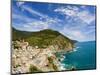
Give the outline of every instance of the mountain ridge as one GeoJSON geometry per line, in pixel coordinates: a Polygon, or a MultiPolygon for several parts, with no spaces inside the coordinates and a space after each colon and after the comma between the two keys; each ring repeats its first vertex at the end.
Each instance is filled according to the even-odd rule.
{"type": "Polygon", "coordinates": [[[14,28],[12,28],[12,34],[13,38],[12,39],[13,41],[18,40],[22,40],[23,39],[28,42],[29,42],[30,45],[34,46],[38,46],[40,48],[45,48],[52,45],[53,46],[57,48],[55,49],[59,49],[70,50],[74,48],[74,45],[75,41],[70,39],[70,38],[67,37],[63,35],[57,31],[49,29],[42,30],[35,32],[33,32],[21,31],[14,28]]]}

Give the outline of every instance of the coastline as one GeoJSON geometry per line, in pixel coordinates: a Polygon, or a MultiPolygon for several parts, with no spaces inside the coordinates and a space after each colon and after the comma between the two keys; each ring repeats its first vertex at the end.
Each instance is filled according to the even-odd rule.
{"type": "MultiPolygon", "coordinates": [[[[30,69],[32,68],[30,67],[34,67],[37,73],[38,70],[38,72],[42,71],[40,72],[56,71],[62,71],[67,69],[63,66],[65,65],[61,63],[62,60],[63,61],[64,59],[63,54],[62,54],[62,58],[61,61],[58,61],[60,60],[59,59],[56,55],[55,53],[60,52],[60,53],[68,53],[69,51],[69,50],[57,50],[58,48],[57,46],[56,51],[54,46],[50,46],[46,48],[40,48],[37,46],[34,47],[29,45],[28,42],[13,41],[12,44],[12,52],[13,50],[12,59],[12,71],[14,74],[19,73],[36,72],[32,69],[34,68],[30,69]],[[30,71],[31,70],[33,71],[30,71]]],[[[71,51],[73,50],[70,50],[70,52],[71,51]]]]}

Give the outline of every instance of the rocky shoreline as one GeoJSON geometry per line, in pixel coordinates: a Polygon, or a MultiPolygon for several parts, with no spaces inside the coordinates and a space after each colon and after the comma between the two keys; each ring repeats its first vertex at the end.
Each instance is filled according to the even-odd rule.
{"type": "Polygon", "coordinates": [[[36,46],[34,47],[29,45],[28,42],[13,41],[12,44],[12,74],[24,73],[28,73],[33,72],[31,73],[38,72],[44,72],[57,71],[61,71],[66,69],[62,68],[62,66],[60,62],[56,56],[55,53],[56,51],[54,47],[52,46],[50,46],[46,48],[42,49],[43,48],[38,48],[38,46],[36,46]]]}

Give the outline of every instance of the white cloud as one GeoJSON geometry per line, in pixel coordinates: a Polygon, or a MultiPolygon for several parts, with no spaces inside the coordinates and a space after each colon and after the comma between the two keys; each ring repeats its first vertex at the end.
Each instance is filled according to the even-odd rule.
{"type": "Polygon", "coordinates": [[[86,35],[79,30],[72,30],[69,28],[63,27],[65,28],[60,31],[60,32],[65,35],[66,35],[70,38],[76,40],[81,41],[85,40],[86,36],[86,35]]]}
{"type": "Polygon", "coordinates": [[[81,8],[83,8],[83,9],[87,7],[84,5],[82,5],[81,8]]]}
{"type": "MultiPolygon", "coordinates": [[[[91,14],[88,10],[82,10],[80,11],[78,7],[74,6],[68,6],[66,7],[61,7],[54,10],[56,12],[58,12],[62,14],[66,15],[67,19],[69,17],[67,16],[74,18],[72,19],[78,18],[82,21],[88,24],[89,24],[93,21],[95,20],[95,15],[91,14]]],[[[85,8],[83,5],[82,8],[85,8]]]]}
{"type": "Polygon", "coordinates": [[[60,23],[58,21],[60,20],[56,19],[52,19],[48,18],[46,21],[36,20],[35,19],[31,22],[23,24],[24,27],[25,25],[26,30],[30,31],[31,28],[31,31],[37,31],[50,28],[51,27],[53,26],[51,25],[56,25],[56,23],[60,23]],[[28,28],[28,29],[27,30],[27,28],[28,28]]]}
{"type": "MultiPolygon", "coordinates": [[[[38,20],[35,20],[34,22],[28,23],[26,24],[26,26],[28,25],[29,26],[28,28],[32,28],[33,29],[33,31],[39,31],[39,30],[46,29],[48,28],[48,24],[46,22],[38,21],[38,20]]],[[[27,27],[26,28],[27,28],[27,27]]]]}
{"type": "Polygon", "coordinates": [[[86,23],[89,24],[93,21],[95,20],[95,15],[93,15],[87,11],[81,11],[83,12],[79,12],[77,15],[78,17],[86,23]]]}
{"type": "Polygon", "coordinates": [[[79,37],[80,39],[84,39],[85,38],[84,34],[80,31],[76,30],[78,31],[73,31],[71,32],[74,37],[79,37]]]}
{"type": "Polygon", "coordinates": [[[25,3],[26,2],[19,2],[21,1],[17,2],[17,6],[19,7],[25,3]]]}
{"type": "MultiPolygon", "coordinates": [[[[23,30],[24,27],[25,30],[30,31],[38,31],[42,29],[46,29],[48,26],[49,25],[47,21],[45,22],[33,19],[32,18],[28,18],[28,17],[16,14],[13,14],[12,18],[15,19],[20,20],[22,22],[20,23],[15,24],[18,25],[15,27],[19,26],[23,27],[22,30],[23,30]]],[[[14,21],[13,20],[13,22],[14,22],[14,21]]]]}
{"type": "Polygon", "coordinates": [[[41,13],[40,13],[37,11],[27,6],[23,6],[22,9],[27,11],[33,15],[33,16],[36,15],[41,17],[42,18],[47,18],[47,16],[41,13]]]}
{"type": "MultiPolygon", "coordinates": [[[[54,10],[54,11],[59,13],[63,15],[65,15],[65,19],[61,19],[63,20],[56,18],[58,17],[53,18],[55,17],[51,17],[47,15],[33,9],[28,6],[25,6],[24,3],[20,3],[22,4],[18,4],[20,5],[18,6],[23,5],[21,8],[21,9],[26,11],[33,15],[34,16],[36,16],[40,19],[31,18],[26,15],[18,13],[13,13],[12,17],[14,18],[12,19],[16,19],[21,20],[26,22],[24,23],[17,23],[17,24],[18,26],[15,26],[18,27],[19,25],[19,28],[20,30],[31,31],[39,31],[44,29],[53,28],[57,29],[56,26],[57,28],[60,24],[62,26],[61,31],[59,28],[58,31],[59,31],[70,38],[73,39],[80,41],[86,40],[87,38],[86,39],[87,35],[86,36],[85,32],[82,32],[82,29],[86,28],[84,27],[86,26],[91,23],[91,22],[95,20],[95,15],[92,15],[89,11],[85,10],[79,11],[79,8],[75,6],[71,7],[72,6],[65,7],[61,7],[54,10]],[[71,19],[67,19],[70,17],[71,17],[71,19]],[[72,21],[74,18],[74,22],[72,21]],[[67,22],[70,21],[69,23],[67,22]]],[[[88,30],[89,33],[93,31],[88,30]]],[[[84,6],[81,8],[85,8],[84,6]]]]}
{"type": "Polygon", "coordinates": [[[70,16],[74,16],[76,14],[75,10],[70,9],[63,7],[59,8],[58,8],[53,11],[58,12],[62,12],[60,13],[66,15],[70,16]]]}
{"type": "Polygon", "coordinates": [[[31,22],[33,19],[21,14],[13,13],[12,16],[13,21],[14,19],[19,20],[23,22],[23,21],[26,22],[31,22]]]}
{"type": "MultiPolygon", "coordinates": [[[[52,25],[58,24],[61,20],[59,20],[58,18],[52,18],[52,17],[50,17],[47,15],[42,14],[42,13],[38,12],[33,9],[32,9],[30,7],[23,6],[22,9],[23,9],[27,11],[31,14],[34,15],[40,16],[40,20],[39,19],[33,19],[33,18],[30,18],[27,15],[17,14],[17,13],[13,13],[12,18],[15,19],[22,21],[21,25],[20,23],[18,23],[18,27],[19,25],[23,26],[25,30],[27,30],[27,31],[38,31],[43,29],[47,29],[48,27],[50,28],[52,25]],[[43,21],[42,19],[46,19],[43,21]],[[24,24],[23,22],[25,22],[24,24]],[[23,23],[23,24],[22,23],[23,23]]],[[[22,29],[23,29],[23,28],[22,29]]]]}

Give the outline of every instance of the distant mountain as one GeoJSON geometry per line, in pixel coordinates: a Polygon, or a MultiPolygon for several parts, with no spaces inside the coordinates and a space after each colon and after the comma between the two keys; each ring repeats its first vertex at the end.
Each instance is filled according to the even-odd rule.
{"type": "Polygon", "coordinates": [[[18,40],[22,40],[23,39],[28,42],[29,42],[30,45],[34,46],[38,46],[40,48],[45,48],[51,46],[55,47],[55,49],[60,50],[72,50],[74,46],[75,41],[76,43],[75,39],[74,41],[63,35],[57,31],[51,30],[52,29],[47,29],[36,32],[32,32],[22,31],[12,28],[12,39],[13,41],[18,40]]]}

